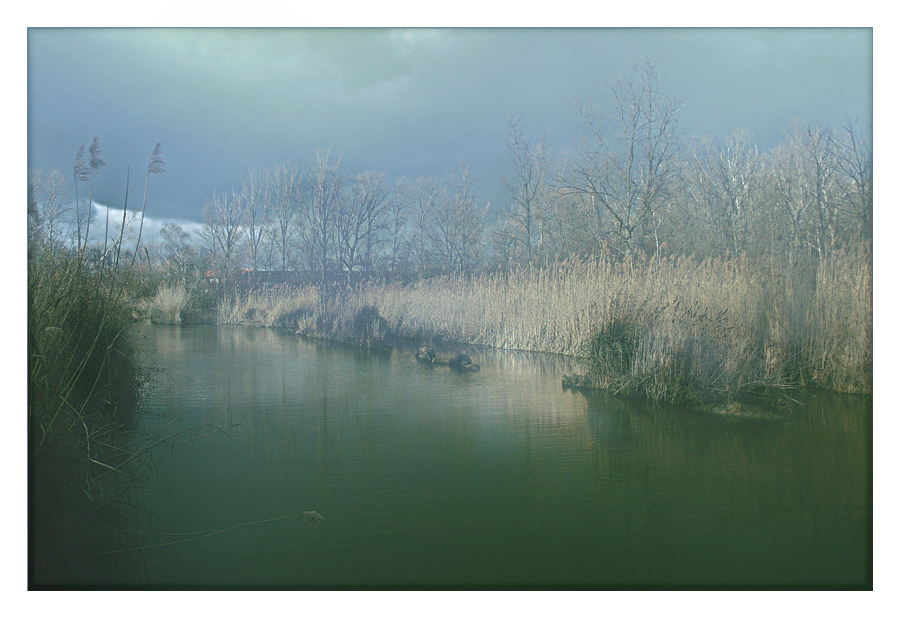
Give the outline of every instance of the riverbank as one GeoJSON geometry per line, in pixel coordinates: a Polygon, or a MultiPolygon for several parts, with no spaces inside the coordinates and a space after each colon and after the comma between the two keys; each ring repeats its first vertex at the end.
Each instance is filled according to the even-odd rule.
{"type": "Polygon", "coordinates": [[[230,297],[220,304],[217,322],[289,328],[303,335],[371,347],[391,344],[392,339],[434,341],[560,354],[581,359],[586,370],[577,378],[580,387],[674,403],[705,404],[773,390],[810,387],[845,393],[872,393],[872,264],[869,250],[835,252],[827,261],[815,262],[776,257],[758,261],[745,257],[700,260],[692,257],[615,261],[608,258],[572,259],[547,267],[469,276],[451,276],[422,280],[407,285],[370,282],[350,288],[322,291],[312,286],[256,291],[230,297]]]}

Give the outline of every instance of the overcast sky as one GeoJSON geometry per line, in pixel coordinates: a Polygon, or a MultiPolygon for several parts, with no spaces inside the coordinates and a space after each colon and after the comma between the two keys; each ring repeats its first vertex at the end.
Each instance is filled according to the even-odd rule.
{"type": "Polygon", "coordinates": [[[169,174],[151,178],[150,216],[199,221],[204,203],[214,192],[233,188],[247,169],[285,160],[304,165],[317,147],[330,147],[341,154],[348,175],[371,168],[393,177],[448,173],[461,157],[469,162],[476,177],[479,200],[499,206],[506,200],[499,178],[510,170],[504,143],[504,114],[522,114],[527,134],[546,133],[556,152],[567,149],[584,128],[572,110],[573,101],[604,102],[606,83],[648,56],[658,67],[663,92],[685,99],[680,125],[683,133],[721,137],[738,128],[749,128],[763,150],[773,146],[794,117],[839,127],[850,116],[867,129],[872,125],[872,31],[868,29],[461,29],[31,29],[28,33],[28,168],[59,169],[70,177],[75,151],[98,135],[109,167],[95,180],[94,201],[114,207],[122,207],[127,166],[132,166],[132,192],[140,192],[149,154],[161,140],[169,174]]]}

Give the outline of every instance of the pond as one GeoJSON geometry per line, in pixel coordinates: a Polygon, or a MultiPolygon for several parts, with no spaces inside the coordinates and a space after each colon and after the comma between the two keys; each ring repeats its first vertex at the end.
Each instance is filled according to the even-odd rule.
{"type": "Polygon", "coordinates": [[[872,588],[872,398],[804,395],[786,421],[743,421],[562,390],[559,380],[571,361],[554,357],[478,349],[468,351],[483,369],[471,374],[416,363],[413,348],[378,354],[304,339],[285,331],[207,326],[142,328],[152,365],[161,369],[138,430],[143,436],[172,437],[154,451],[154,467],[138,488],[139,504],[149,515],[136,522],[142,545],[159,545],[141,552],[147,586],[163,588],[401,588],[565,588],[872,588]],[[299,514],[313,510],[326,520],[317,527],[299,514]]]}

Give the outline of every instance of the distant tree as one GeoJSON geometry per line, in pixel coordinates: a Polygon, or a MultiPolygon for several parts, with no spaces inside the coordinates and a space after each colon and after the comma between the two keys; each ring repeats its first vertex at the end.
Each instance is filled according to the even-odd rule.
{"type": "Polygon", "coordinates": [[[756,222],[761,181],[762,163],[758,150],[748,130],[740,130],[730,134],[720,146],[705,138],[689,159],[687,184],[695,222],[699,224],[696,234],[706,233],[708,239],[706,250],[738,254],[749,249],[756,222]]]}
{"type": "Polygon", "coordinates": [[[191,236],[179,225],[173,222],[167,222],[160,231],[161,245],[161,254],[167,271],[183,282],[187,282],[193,262],[197,259],[197,251],[191,240],[191,236]]]}
{"type": "Polygon", "coordinates": [[[871,144],[864,134],[861,134],[854,123],[848,121],[843,127],[844,132],[841,139],[836,139],[836,164],[842,188],[838,209],[851,221],[847,224],[855,230],[855,237],[861,239],[871,239],[873,234],[873,181],[872,177],[873,165],[873,156],[871,144]]]}
{"type": "Polygon", "coordinates": [[[519,247],[521,234],[515,223],[509,218],[502,218],[490,230],[489,235],[493,256],[492,265],[496,266],[503,270],[509,269],[519,262],[522,252],[519,247]]]}
{"type": "Polygon", "coordinates": [[[433,248],[445,268],[454,272],[467,272],[472,270],[483,262],[483,236],[485,228],[485,219],[489,206],[479,207],[476,203],[474,178],[467,162],[461,161],[451,176],[449,182],[449,192],[445,193],[438,202],[433,214],[433,224],[431,228],[430,240],[433,248]]]}
{"type": "Polygon", "coordinates": [[[360,265],[367,271],[371,270],[376,247],[381,242],[381,234],[384,230],[388,195],[388,187],[383,173],[367,171],[356,176],[347,196],[339,202],[336,223],[342,265],[348,274],[360,265]]]}
{"type": "Polygon", "coordinates": [[[443,199],[444,190],[436,176],[420,176],[409,186],[408,191],[412,204],[411,216],[410,248],[412,257],[417,274],[422,277],[428,272],[434,260],[434,254],[430,240],[433,235],[432,230],[438,205],[443,199]]]}
{"type": "Polygon", "coordinates": [[[27,201],[28,239],[30,243],[38,239],[41,234],[41,214],[38,206],[40,187],[42,180],[42,171],[37,169],[30,169],[28,174],[27,201]]]}
{"type": "Polygon", "coordinates": [[[589,137],[582,140],[569,156],[562,184],[568,191],[585,196],[599,227],[613,237],[626,253],[652,237],[659,224],[660,211],[669,198],[677,172],[679,140],[677,123],[682,101],[660,93],[658,72],[652,62],[646,60],[634,68],[634,75],[628,78],[620,77],[608,86],[613,112],[604,114],[599,106],[577,105],[577,112],[590,131],[589,137]]]}
{"type": "Polygon", "coordinates": [[[40,170],[30,170],[28,198],[29,208],[29,222],[35,226],[33,232],[38,234],[51,246],[60,241],[65,229],[67,216],[71,209],[67,204],[67,182],[62,172],[54,169],[47,173],[40,170]]]}
{"type": "Polygon", "coordinates": [[[312,267],[319,270],[321,284],[325,284],[329,263],[337,254],[335,224],[343,189],[343,176],[340,169],[341,157],[333,158],[330,149],[318,149],[311,160],[306,175],[305,208],[304,243],[309,262],[312,267]]]}
{"type": "Polygon", "coordinates": [[[240,191],[236,197],[241,201],[241,207],[244,212],[244,220],[251,268],[257,269],[259,265],[259,251],[265,236],[269,231],[273,198],[270,185],[266,180],[266,172],[251,168],[243,180],[240,191]]]}
{"type": "Polygon", "coordinates": [[[387,241],[387,268],[394,275],[400,267],[401,263],[405,261],[407,245],[406,230],[410,215],[411,206],[414,202],[414,183],[406,178],[401,178],[395,184],[388,202],[386,227],[387,241]]]}
{"type": "Polygon", "coordinates": [[[550,167],[551,163],[549,142],[544,138],[536,142],[525,137],[521,117],[506,119],[507,135],[506,146],[513,168],[512,173],[501,180],[510,197],[510,203],[504,213],[508,223],[504,226],[506,235],[514,235],[501,243],[515,254],[510,257],[524,263],[532,263],[543,253],[546,227],[552,193],[549,186],[550,167]]]}
{"type": "Polygon", "coordinates": [[[280,266],[282,271],[287,270],[294,251],[295,233],[301,225],[301,214],[302,202],[301,189],[303,178],[303,173],[298,166],[290,162],[285,162],[267,169],[267,184],[273,200],[273,211],[274,225],[273,236],[275,248],[280,259],[280,266]]]}
{"type": "Polygon", "coordinates": [[[809,252],[821,259],[826,259],[837,238],[839,196],[840,192],[837,183],[837,173],[838,163],[831,134],[827,128],[797,121],[792,124],[783,141],[772,150],[770,178],[770,195],[778,214],[777,224],[787,248],[792,252],[809,252]]]}
{"type": "Polygon", "coordinates": [[[558,257],[576,254],[583,255],[597,254],[606,248],[609,228],[607,223],[608,215],[603,209],[597,208],[596,201],[590,194],[561,189],[554,202],[553,235],[553,247],[552,254],[558,257]]]}
{"type": "Polygon", "coordinates": [[[245,219],[245,212],[242,207],[242,202],[237,192],[233,191],[229,194],[214,194],[212,200],[207,203],[203,211],[203,225],[201,236],[205,242],[211,258],[221,275],[221,281],[236,267],[239,248],[246,232],[245,219]]]}

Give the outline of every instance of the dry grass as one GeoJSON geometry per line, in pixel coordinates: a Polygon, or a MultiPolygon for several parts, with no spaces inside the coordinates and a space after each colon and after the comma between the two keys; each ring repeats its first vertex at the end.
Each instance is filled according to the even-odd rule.
{"type": "Polygon", "coordinates": [[[220,322],[248,322],[251,315],[267,326],[289,326],[310,334],[332,333],[334,339],[363,341],[357,316],[368,307],[377,316],[378,329],[402,338],[420,340],[435,338],[504,349],[548,352],[585,358],[587,384],[615,392],[645,396],[654,400],[699,402],[773,387],[813,386],[846,392],[872,392],[872,273],[870,253],[866,250],[835,255],[829,263],[811,264],[775,260],[763,263],[746,258],[718,259],[671,258],[617,262],[607,259],[571,259],[551,267],[524,269],[508,273],[426,279],[410,285],[371,283],[322,300],[315,288],[256,294],[229,302],[220,313],[220,322]]]}
{"type": "Polygon", "coordinates": [[[319,306],[320,296],[316,287],[312,286],[291,287],[286,285],[271,289],[255,290],[247,293],[229,296],[219,304],[217,312],[217,322],[221,324],[244,324],[288,328],[299,330],[299,321],[319,306]]]}
{"type": "Polygon", "coordinates": [[[146,301],[147,311],[152,322],[158,324],[181,324],[184,312],[191,302],[191,296],[184,283],[180,281],[173,284],[160,283],[154,297],[146,301]]]}

